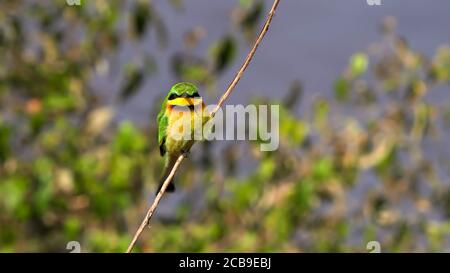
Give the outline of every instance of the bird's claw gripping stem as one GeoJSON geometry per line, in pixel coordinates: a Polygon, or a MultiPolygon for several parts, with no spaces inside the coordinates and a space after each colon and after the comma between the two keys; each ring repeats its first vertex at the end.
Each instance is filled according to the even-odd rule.
{"type": "Polygon", "coordinates": [[[185,158],[188,158],[190,154],[190,152],[188,151],[182,150],[181,153],[185,158]]]}

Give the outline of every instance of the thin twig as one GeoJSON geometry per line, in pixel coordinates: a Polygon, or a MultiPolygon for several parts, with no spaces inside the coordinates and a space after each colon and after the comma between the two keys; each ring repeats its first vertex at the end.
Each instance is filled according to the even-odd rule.
{"type": "Polygon", "coordinates": [[[181,163],[185,157],[183,153],[177,160],[172,169],[169,175],[166,179],[156,197],[153,202],[140,226],[135,234],[133,239],[130,244],[127,250],[127,254],[131,252],[137,240],[144,229],[149,223],[149,222],[161,199],[165,191],[169,184],[168,181],[171,181],[181,163]]]}
{"type": "MultiPolygon", "coordinates": [[[[262,29],[251,50],[248,54],[244,62],[225,92],[221,97],[218,102],[216,108],[210,113],[210,117],[213,118],[217,112],[222,106],[225,101],[230,95],[241,78],[246,69],[250,63],[257,49],[267,32],[276,10],[280,1],[281,0],[274,0],[273,4],[262,29]]],[[[164,182],[161,188],[152,204],[148,210],[146,215],[138,229],[135,234],[126,252],[130,253],[144,229],[149,224],[150,220],[154,213],[159,203],[169,184],[185,157],[185,155],[180,155],[173,167],[169,175],[164,182]]]]}
{"type": "Polygon", "coordinates": [[[246,69],[250,63],[257,49],[264,37],[268,30],[276,10],[280,1],[281,0],[274,0],[272,7],[268,15],[264,25],[250,52],[248,54],[243,64],[237,73],[235,77],[225,92],[222,96],[217,104],[216,108],[211,112],[211,117],[214,117],[217,112],[222,106],[225,101],[230,95],[241,78],[246,69]]]}

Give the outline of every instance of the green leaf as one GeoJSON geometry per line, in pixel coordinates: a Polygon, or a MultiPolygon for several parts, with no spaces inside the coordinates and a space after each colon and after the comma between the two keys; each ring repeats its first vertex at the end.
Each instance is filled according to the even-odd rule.
{"type": "Polygon", "coordinates": [[[349,91],[349,83],[346,78],[342,77],[337,78],[334,83],[334,92],[335,98],[341,101],[345,101],[348,99],[349,91]]]}
{"type": "Polygon", "coordinates": [[[4,162],[9,156],[11,151],[10,141],[10,137],[11,131],[10,127],[6,125],[2,122],[1,117],[0,118],[0,163],[4,162]]]}
{"type": "Polygon", "coordinates": [[[226,36],[211,46],[209,53],[214,62],[215,71],[219,73],[229,66],[237,55],[237,45],[235,39],[231,36],[226,36]]]}
{"type": "Polygon", "coordinates": [[[350,72],[353,77],[358,77],[365,73],[369,65],[369,61],[367,55],[363,53],[357,53],[353,55],[352,54],[350,61],[350,72]]]}

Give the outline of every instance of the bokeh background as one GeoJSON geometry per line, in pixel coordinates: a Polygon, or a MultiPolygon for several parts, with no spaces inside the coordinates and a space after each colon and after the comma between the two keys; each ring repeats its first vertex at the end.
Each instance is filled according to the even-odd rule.
{"type": "MultiPolygon", "coordinates": [[[[267,36],[228,104],[279,104],[281,108],[280,127],[281,145],[278,151],[261,153],[258,142],[238,141],[205,142],[197,144],[177,175],[177,193],[164,196],[149,230],[145,230],[136,248],[140,252],[253,252],[367,252],[366,245],[369,241],[379,241],[383,252],[450,252],[450,96],[449,92],[450,74],[450,2],[445,0],[382,0],[383,6],[370,6],[363,0],[284,0],[281,4],[267,36]]],[[[81,1],[81,6],[69,6],[65,1],[35,0],[0,1],[0,252],[67,252],[68,241],[79,241],[83,252],[124,252],[153,197],[163,164],[156,144],[156,116],[162,98],[176,81],[191,81],[198,85],[207,103],[215,103],[242,62],[262,24],[272,1],[267,0],[215,1],[206,0],[136,1],[101,0],[81,1]]]]}

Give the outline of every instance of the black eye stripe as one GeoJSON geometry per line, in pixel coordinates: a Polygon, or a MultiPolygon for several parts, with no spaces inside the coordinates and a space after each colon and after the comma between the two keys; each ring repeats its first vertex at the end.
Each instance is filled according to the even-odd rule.
{"type": "Polygon", "coordinates": [[[174,93],[170,94],[170,97],[169,95],[168,100],[172,100],[180,97],[185,98],[199,98],[200,96],[198,92],[195,92],[195,93],[189,96],[185,93],[181,95],[181,96],[174,93]]]}

